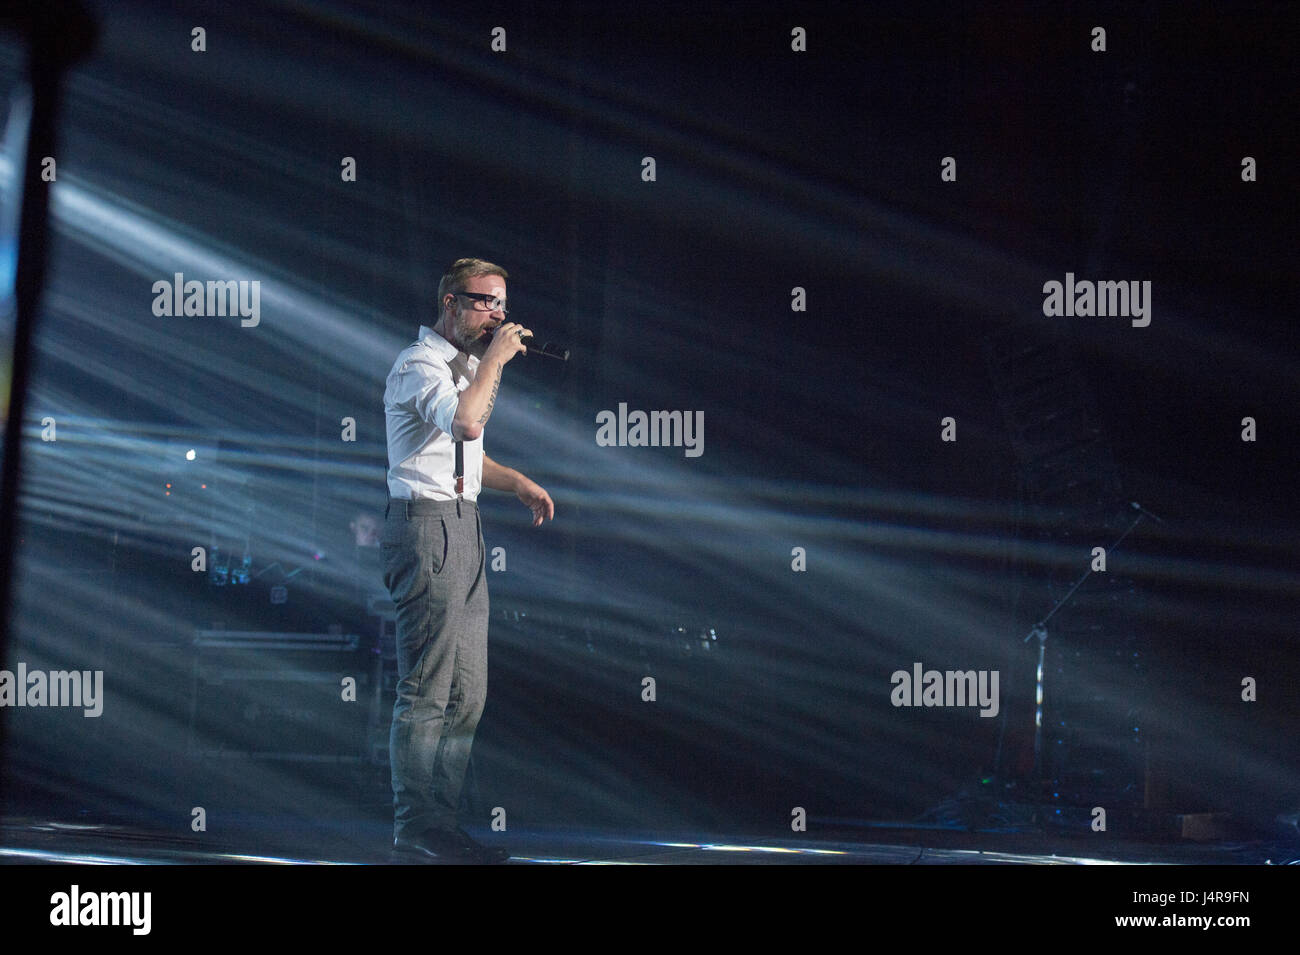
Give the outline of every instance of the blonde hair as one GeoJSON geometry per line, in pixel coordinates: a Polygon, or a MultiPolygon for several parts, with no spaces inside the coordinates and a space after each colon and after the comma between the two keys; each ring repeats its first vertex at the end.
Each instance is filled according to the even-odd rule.
{"type": "Polygon", "coordinates": [[[437,307],[437,314],[441,318],[445,307],[444,302],[446,294],[463,291],[466,280],[470,278],[492,275],[500,275],[503,279],[508,277],[506,270],[488,261],[476,258],[460,258],[453,263],[442,277],[438,286],[437,307]]]}

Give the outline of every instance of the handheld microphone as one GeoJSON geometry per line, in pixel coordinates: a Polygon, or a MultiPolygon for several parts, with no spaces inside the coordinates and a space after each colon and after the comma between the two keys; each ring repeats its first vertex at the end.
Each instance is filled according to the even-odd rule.
{"type": "Polygon", "coordinates": [[[569,357],[569,350],[549,342],[535,344],[535,337],[530,335],[520,336],[520,340],[528,349],[525,355],[538,354],[562,361],[567,361],[569,357]]]}
{"type": "MultiPolygon", "coordinates": [[[[567,361],[569,357],[569,350],[559,345],[550,342],[536,343],[535,337],[530,335],[520,336],[520,340],[528,349],[527,354],[538,354],[562,361],[567,361]]],[[[495,335],[495,329],[481,339],[481,349],[477,350],[479,357],[486,351],[487,346],[495,335]]]]}

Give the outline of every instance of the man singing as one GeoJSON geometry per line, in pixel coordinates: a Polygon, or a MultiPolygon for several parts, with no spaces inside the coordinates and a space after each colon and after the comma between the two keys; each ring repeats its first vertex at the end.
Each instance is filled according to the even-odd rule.
{"type": "Polygon", "coordinates": [[[485,553],[476,498],[481,487],[513,492],[532,511],[535,528],[554,516],[554,504],[544,489],[522,474],[495,462],[483,452],[483,432],[493,410],[504,368],[516,354],[528,351],[520,339],[532,332],[506,320],[506,270],[480,259],[463,258],[455,261],[438,285],[438,320],[432,329],[421,325],[419,340],[400,352],[388,376],[384,400],[387,430],[389,500],[382,542],[384,581],[397,608],[398,683],[390,739],[394,816],[394,850],[430,858],[484,863],[505,861],[509,853],[480,845],[458,826],[457,812],[473,739],[486,699],[489,602],[485,574],[485,553]]]}

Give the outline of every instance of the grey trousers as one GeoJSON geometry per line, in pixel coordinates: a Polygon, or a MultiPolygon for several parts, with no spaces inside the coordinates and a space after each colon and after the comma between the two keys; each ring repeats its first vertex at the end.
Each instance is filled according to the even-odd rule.
{"type": "Polygon", "coordinates": [[[489,610],[483,538],[477,504],[467,501],[390,501],[381,543],[385,583],[396,606],[398,679],[390,738],[391,779],[394,796],[394,836],[411,838],[428,829],[454,828],[474,735],[485,705],[487,682],[487,641],[489,610]]]}

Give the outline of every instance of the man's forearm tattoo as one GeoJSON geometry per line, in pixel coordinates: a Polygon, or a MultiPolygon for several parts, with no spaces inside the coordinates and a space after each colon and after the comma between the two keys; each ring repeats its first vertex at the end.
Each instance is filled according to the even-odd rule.
{"type": "Polygon", "coordinates": [[[485,424],[491,414],[497,394],[501,378],[502,369],[498,368],[486,408],[478,422],[479,426],[485,424]]]}

